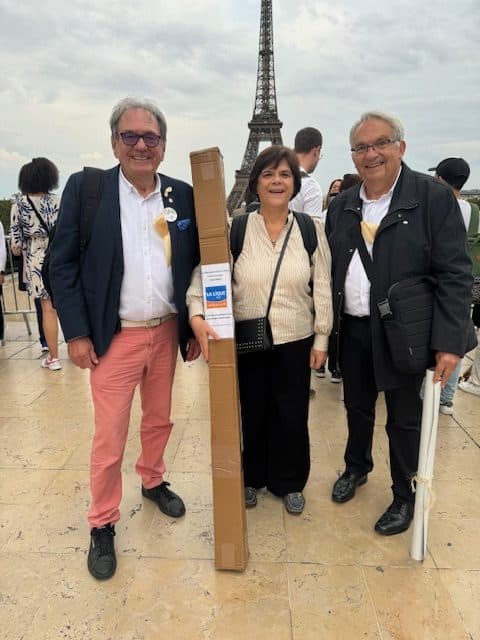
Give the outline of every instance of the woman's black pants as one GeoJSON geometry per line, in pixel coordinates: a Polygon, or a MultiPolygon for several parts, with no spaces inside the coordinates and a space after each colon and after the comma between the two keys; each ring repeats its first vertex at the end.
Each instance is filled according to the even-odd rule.
{"type": "Polygon", "coordinates": [[[302,491],[309,475],[310,463],[308,428],[308,414],[310,375],[309,358],[313,340],[312,336],[302,340],[276,345],[272,351],[245,354],[238,356],[238,365],[242,423],[244,480],[245,485],[257,488],[265,487],[279,497],[289,493],[302,491]]]}

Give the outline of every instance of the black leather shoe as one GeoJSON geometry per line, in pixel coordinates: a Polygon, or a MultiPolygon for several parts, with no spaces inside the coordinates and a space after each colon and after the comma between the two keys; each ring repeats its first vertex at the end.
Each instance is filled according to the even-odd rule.
{"type": "Polygon", "coordinates": [[[345,471],[337,480],[334,484],[332,492],[332,500],[338,503],[343,503],[348,501],[354,497],[357,487],[367,483],[367,475],[359,475],[349,471],[345,471]]]}
{"type": "Polygon", "coordinates": [[[398,534],[405,531],[409,528],[411,521],[413,517],[414,507],[413,503],[402,501],[396,497],[392,503],[380,518],[375,525],[375,531],[382,535],[388,536],[398,534]]]}
{"type": "Polygon", "coordinates": [[[164,481],[163,483],[151,489],[147,489],[142,486],[142,495],[150,499],[156,503],[161,511],[168,516],[177,518],[183,516],[185,513],[185,506],[183,501],[179,496],[169,489],[170,483],[164,481]]]}
{"type": "Polygon", "coordinates": [[[92,576],[99,580],[104,580],[113,576],[117,566],[113,539],[115,535],[114,524],[108,524],[98,528],[92,528],[91,535],[90,546],[88,556],[88,569],[92,576]]]}

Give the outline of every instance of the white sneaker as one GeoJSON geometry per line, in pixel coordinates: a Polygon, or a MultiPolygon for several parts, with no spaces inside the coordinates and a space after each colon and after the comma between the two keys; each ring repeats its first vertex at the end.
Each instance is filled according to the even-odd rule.
{"type": "Polygon", "coordinates": [[[469,381],[463,381],[458,384],[459,389],[460,389],[465,392],[468,393],[475,395],[480,396],[480,386],[472,383],[469,381]]]}
{"type": "Polygon", "coordinates": [[[60,361],[58,358],[53,359],[48,356],[42,361],[41,365],[43,368],[47,368],[50,370],[54,371],[61,370],[62,368],[60,361]]]}
{"type": "Polygon", "coordinates": [[[448,402],[446,403],[441,403],[439,408],[439,412],[445,415],[453,415],[454,413],[453,404],[452,402],[448,402]]]}

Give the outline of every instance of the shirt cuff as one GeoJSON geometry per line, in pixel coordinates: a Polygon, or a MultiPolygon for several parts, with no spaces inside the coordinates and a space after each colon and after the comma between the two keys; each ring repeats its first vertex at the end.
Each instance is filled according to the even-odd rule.
{"type": "Polygon", "coordinates": [[[313,349],[320,351],[328,351],[328,336],[320,335],[316,334],[318,335],[315,335],[314,340],[313,349]]]}
{"type": "Polygon", "coordinates": [[[193,316],[197,316],[199,315],[204,316],[204,310],[203,299],[198,299],[196,300],[191,300],[189,303],[189,316],[190,320],[193,316]]]}

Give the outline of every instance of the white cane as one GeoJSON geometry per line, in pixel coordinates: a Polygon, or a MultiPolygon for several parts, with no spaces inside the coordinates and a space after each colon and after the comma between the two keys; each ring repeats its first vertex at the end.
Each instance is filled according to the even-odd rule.
{"type": "Polygon", "coordinates": [[[413,532],[410,553],[413,560],[423,561],[426,553],[429,512],[432,505],[432,483],[438,423],[441,388],[440,383],[433,384],[434,371],[429,369],[426,373],[423,404],[418,469],[417,474],[414,479],[416,486],[416,491],[413,525],[413,532]]]}

